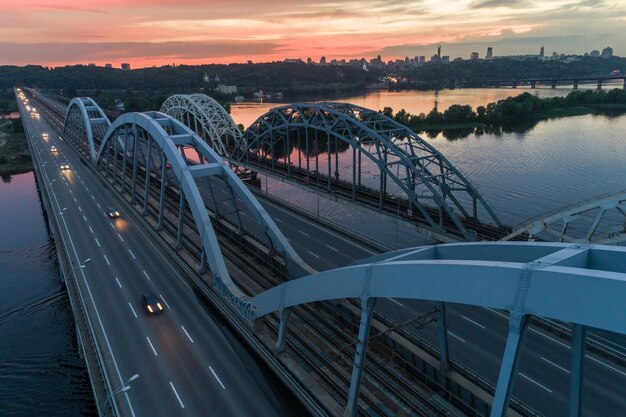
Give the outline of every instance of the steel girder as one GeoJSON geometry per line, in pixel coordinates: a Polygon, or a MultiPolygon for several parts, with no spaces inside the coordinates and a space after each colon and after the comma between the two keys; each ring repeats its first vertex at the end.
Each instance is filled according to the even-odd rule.
{"type": "Polygon", "coordinates": [[[89,155],[89,159],[94,163],[105,133],[111,124],[109,119],[104,112],[94,100],[88,97],[77,97],[72,99],[67,107],[64,123],[64,128],[63,132],[64,136],[73,135],[77,137],[84,137],[85,141],[86,150],[89,155]]]}
{"type": "Polygon", "coordinates": [[[191,128],[211,145],[216,152],[222,156],[228,156],[227,147],[238,145],[242,140],[242,134],[230,115],[219,103],[209,96],[202,94],[192,94],[190,95],[174,95],[169,97],[163,104],[160,111],[176,118],[191,128]]]}
{"type": "Polygon", "coordinates": [[[531,239],[538,237],[547,240],[555,240],[560,242],[604,244],[618,244],[626,241],[626,190],[618,193],[604,195],[569,206],[530,220],[516,227],[513,232],[501,239],[505,241],[512,239],[524,233],[528,233],[531,239]]]}
{"type": "MultiPolygon", "coordinates": [[[[213,278],[213,285],[247,317],[250,313],[249,304],[245,301],[245,297],[229,276],[219,245],[216,234],[196,182],[199,178],[220,177],[230,186],[234,194],[249,207],[257,222],[263,225],[272,248],[283,256],[289,273],[293,276],[306,275],[315,272],[297,254],[264,209],[238,177],[232,172],[220,156],[189,128],[173,117],[159,112],[127,113],[117,118],[107,131],[95,161],[100,162],[103,154],[109,144],[126,143],[126,137],[130,136],[134,138],[140,136],[140,132],[156,144],[164,156],[163,160],[169,162],[181,191],[180,207],[184,207],[184,201],[188,204],[201,239],[204,260],[208,262],[213,278]],[[184,155],[183,147],[197,152],[200,163],[191,163],[184,155]]],[[[130,145],[124,153],[124,158],[133,157],[133,172],[136,172],[137,153],[133,145],[133,155],[129,155],[130,145]]],[[[165,191],[161,188],[161,205],[165,191]]],[[[179,224],[179,242],[182,228],[179,224]]],[[[151,161],[148,156],[145,163],[151,161]]]]}
{"type": "Polygon", "coordinates": [[[418,209],[433,229],[445,233],[444,220],[446,216],[451,219],[457,232],[467,240],[475,240],[477,235],[463,224],[463,219],[478,220],[479,207],[487,220],[503,228],[502,223],[480,193],[444,155],[408,128],[376,111],[347,103],[324,103],[316,104],[304,103],[287,105],[275,108],[258,118],[246,131],[242,142],[233,154],[233,160],[244,161],[249,154],[261,157],[262,150],[273,149],[274,143],[284,139],[291,129],[314,129],[350,145],[352,149],[370,159],[380,169],[381,194],[385,193],[387,177],[391,179],[406,197],[411,205],[418,209]],[[428,211],[428,206],[437,208],[437,216],[428,211]],[[374,151],[368,149],[373,143],[374,151]]]}
{"type": "MultiPolygon", "coordinates": [[[[504,417],[509,403],[522,341],[529,317],[534,315],[574,323],[575,335],[572,347],[570,409],[579,412],[582,384],[581,358],[584,354],[584,328],[590,326],[626,335],[626,316],[623,312],[623,301],[626,297],[626,247],[528,242],[493,242],[452,244],[415,248],[379,255],[347,267],[321,273],[285,283],[259,294],[251,299],[256,315],[262,316],[278,311],[282,320],[277,346],[284,346],[284,338],[287,332],[288,309],[301,304],[345,298],[361,298],[363,307],[361,326],[369,326],[369,307],[372,300],[385,297],[451,302],[505,310],[509,312],[509,330],[491,413],[491,417],[504,417]]],[[[350,393],[346,415],[355,415],[360,377],[359,369],[367,342],[366,331],[361,328],[354,362],[350,393]]]]}

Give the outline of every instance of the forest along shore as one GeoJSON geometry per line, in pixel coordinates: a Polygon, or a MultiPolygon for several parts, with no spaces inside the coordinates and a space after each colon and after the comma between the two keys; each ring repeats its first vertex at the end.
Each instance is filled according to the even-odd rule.
{"type": "Polygon", "coordinates": [[[14,175],[31,171],[33,166],[31,157],[21,121],[21,119],[13,119],[9,120],[0,120],[0,174],[3,178],[14,175]]]}

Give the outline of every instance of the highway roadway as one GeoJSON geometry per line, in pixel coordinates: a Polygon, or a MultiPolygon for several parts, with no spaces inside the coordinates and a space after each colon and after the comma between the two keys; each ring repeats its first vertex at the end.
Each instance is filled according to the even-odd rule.
{"type": "Polygon", "coordinates": [[[134,221],[123,213],[119,219],[109,219],[104,211],[111,205],[118,208],[112,195],[81,162],[75,150],[61,140],[44,119],[27,116],[23,120],[45,182],[51,191],[53,205],[59,217],[63,236],[78,274],[79,287],[87,301],[87,307],[93,320],[100,348],[109,366],[107,372],[116,389],[136,373],[140,377],[130,383],[131,389],[114,397],[123,416],[270,416],[305,415],[266,368],[257,364],[256,359],[223,323],[203,307],[191,288],[134,221]],[[165,311],[158,315],[149,315],[142,305],[141,294],[146,292],[156,293],[165,302],[165,311]],[[71,169],[62,171],[59,164],[68,162],[71,169]],[[49,148],[54,145],[59,151],[53,155],[49,148]],[[46,132],[49,137],[46,141],[42,135],[46,132]]]}

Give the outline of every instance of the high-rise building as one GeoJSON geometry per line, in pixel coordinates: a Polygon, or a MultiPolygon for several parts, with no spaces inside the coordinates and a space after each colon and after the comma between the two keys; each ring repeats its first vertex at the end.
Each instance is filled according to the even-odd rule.
{"type": "Polygon", "coordinates": [[[324,56],[323,55],[320,59],[320,65],[326,65],[326,57],[324,56]]]}
{"type": "Polygon", "coordinates": [[[540,49],[540,51],[539,56],[543,58],[544,56],[544,52],[545,52],[543,44],[540,49]]]}
{"type": "Polygon", "coordinates": [[[418,63],[420,64],[424,64],[426,61],[426,57],[424,56],[419,56],[418,63]]]}
{"type": "Polygon", "coordinates": [[[121,69],[124,70],[130,70],[130,64],[128,63],[122,63],[121,65],[121,69]]]}
{"type": "Polygon", "coordinates": [[[601,55],[604,58],[609,58],[613,56],[613,50],[611,47],[607,47],[602,50],[601,55]]]}
{"type": "Polygon", "coordinates": [[[446,55],[445,55],[441,57],[441,62],[445,63],[449,63],[450,61],[450,57],[446,55]]]}
{"type": "Polygon", "coordinates": [[[308,65],[311,65],[313,63],[312,58],[308,57],[306,62],[307,62],[308,65]]]}
{"type": "Polygon", "coordinates": [[[437,52],[438,60],[442,59],[441,58],[441,44],[438,44],[437,52]]]}
{"type": "Polygon", "coordinates": [[[112,64],[108,63],[106,63],[105,66],[105,68],[112,68],[112,64]]]}
{"type": "Polygon", "coordinates": [[[477,52],[472,52],[470,56],[470,60],[478,60],[479,58],[479,53],[477,52]]]}
{"type": "Polygon", "coordinates": [[[94,63],[88,63],[88,66],[90,67],[94,67],[97,65],[94,63]]]}
{"type": "Polygon", "coordinates": [[[600,56],[600,52],[597,50],[593,50],[588,54],[592,57],[598,57],[600,56]]]}
{"type": "Polygon", "coordinates": [[[487,49],[487,53],[486,54],[485,59],[492,59],[493,57],[493,49],[492,47],[488,47],[487,49]]]}

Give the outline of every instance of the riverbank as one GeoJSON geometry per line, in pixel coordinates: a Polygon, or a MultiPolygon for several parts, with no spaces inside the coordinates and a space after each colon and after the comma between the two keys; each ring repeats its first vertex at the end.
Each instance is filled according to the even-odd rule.
{"type": "Polygon", "coordinates": [[[33,167],[32,161],[25,135],[21,130],[21,120],[16,119],[0,122],[0,176],[14,175],[31,171],[33,167]]]}

